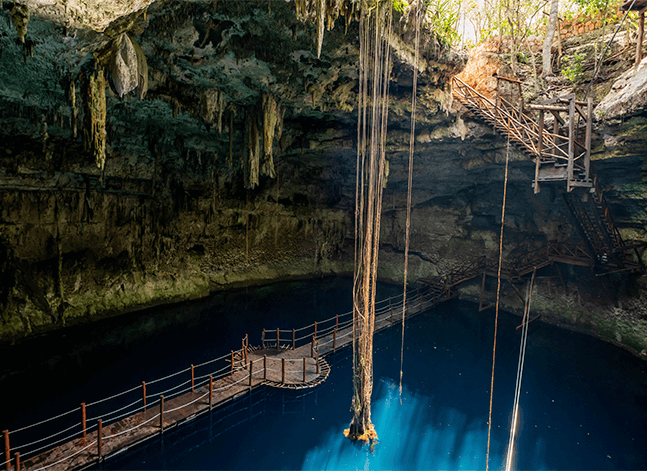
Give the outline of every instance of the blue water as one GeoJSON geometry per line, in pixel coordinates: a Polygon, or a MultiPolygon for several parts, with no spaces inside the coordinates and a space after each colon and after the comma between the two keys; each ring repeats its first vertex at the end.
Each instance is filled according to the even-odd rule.
{"type": "MultiPolygon", "coordinates": [[[[452,301],[406,322],[402,396],[399,392],[400,327],[378,333],[375,338],[373,419],[380,441],[372,448],[348,442],[341,433],[350,421],[351,368],[352,358],[349,348],[327,358],[333,369],[328,380],[317,388],[300,392],[260,388],[232,403],[100,465],[105,469],[485,469],[490,380],[492,361],[493,310],[480,313],[473,303],[452,301]]],[[[520,404],[520,424],[514,460],[516,469],[647,469],[647,364],[621,350],[592,338],[536,322],[530,328],[520,404]]],[[[108,370],[129,368],[119,390],[139,382],[142,373],[152,376],[186,361],[195,362],[237,347],[242,335],[264,327],[275,328],[278,316],[284,317],[279,326],[289,328],[309,323],[310,313],[318,320],[348,309],[351,280],[328,279],[255,288],[185,308],[189,324],[180,331],[178,322],[138,334],[143,325],[167,325],[154,319],[160,312],[150,312],[123,332],[132,332],[131,348],[108,370]],[[154,369],[141,371],[137,358],[150,349],[149,358],[165,360],[154,369]],[[176,339],[178,349],[168,353],[168,339],[176,339]],[[234,336],[231,347],[219,344],[229,335],[234,336]],[[224,314],[231,318],[223,324],[224,314]]],[[[500,313],[489,469],[502,469],[508,440],[520,338],[519,317],[500,313]]],[[[392,287],[382,286],[383,295],[394,294],[392,287]]],[[[106,379],[100,374],[92,383],[106,379]]]]}

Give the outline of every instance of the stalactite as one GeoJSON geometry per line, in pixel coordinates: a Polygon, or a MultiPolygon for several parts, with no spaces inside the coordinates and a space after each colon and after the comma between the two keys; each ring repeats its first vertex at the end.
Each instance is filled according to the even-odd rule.
{"type": "Polygon", "coordinates": [[[106,83],[103,69],[100,67],[89,76],[88,80],[85,105],[86,111],[86,124],[84,133],[87,140],[87,147],[92,153],[98,168],[103,171],[105,163],[106,131],[106,83]]]}
{"type": "Polygon", "coordinates": [[[72,116],[72,124],[73,138],[76,139],[78,134],[78,108],[76,102],[76,88],[75,81],[71,79],[69,87],[69,95],[71,104],[72,116]]]}
{"type": "Polygon", "coordinates": [[[263,109],[264,157],[263,163],[261,169],[261,173],[272,178],[276,177],[273,158],[273,150],[275,139],[280,139],[280,133],[282,129],[282,113],[281,109],[274,98],[268,94],[264,94],[262,105],[263,109]]]}
{"type": "Polygon", "coordinates": [[[148,87],[148,67],[145,55],[137,42],[127,34],[123,33],[113,40],[108,49],[106,61],[112,85],[116,94],[121,97],[138,88],[138,96],[142,99],[146,94],[148,87]]]}
{"type": "Polygon", "coordinates": [[[258,123],[258,114],[254,108],[247,110],[245,126],[246,130],[247,157],[244,162],[245,187],[249,189],[255,188],[259,183],[260,159],[260,147],[261,138],[258,123]]]}
{"type": "Polygon", "coordinates": [[[326,10],[326,0],[315,0],[316,4],[316,23],[317,45],[317,58],[320,58],[321,54],[322,47],[325,28],[326,10]]]}
{"type": "Polygon", "coordinates": [[[15,3],[10,13],[13,23],[16,28],[20,40],[24,45],[25,41],[25,37],[27,33],[27,27],[30,17],[30,12],[28,7],[19,3],[15,3]]]}
{"type": "Polygon", "coordinates": [[[208,123],[215,124],[219,134],[222,134],[222,120],[223,114],[228,104],[226,97],[220,90],[214,89],[210,89],[202,94],[200,111],[202,118],[206,120],[208,123]]]}

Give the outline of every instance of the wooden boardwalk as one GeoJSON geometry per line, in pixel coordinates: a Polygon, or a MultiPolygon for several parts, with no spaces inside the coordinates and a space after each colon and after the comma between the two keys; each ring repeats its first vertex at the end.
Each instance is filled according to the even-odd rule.
{"type": "MultiPolygon", "coordinates": [[[[311,388],[325,381],[331,370],[324,357],[352,343],[352,313],[346,313],[298,330],[288,331],[263,331],[263,345],[256,347],[248,345],[247,335],[243,341],[241,349],[217,360],[225,364],[226,372],[217,377],[211,376],[194,379],[192,365],[190,384],[186,390],[172,393],[166,398],[162,395],[156,398],[148,397],[145,409],[143,404],[127,417],[104,424],[99,420],[94,427],[47,451],[22,459],[18,453],[11,454],[9,446],[9,433],[5,432],[5,467],[7,471],[17,470],[39,471],[44,470],[59,471],[83,468],[117,454],[211,410],[250,392],[252,388],[260,386],[295,389],[311,388]],[[287,333],[292,333],[291,342],[281,338],[287,333]],[[270,332],[275,333],[275,337],[270,339],[270,332]],[[298,331],[300,338],[295,338],[298,331]]],[[[418,290],[407,304],[406,317],[414,316],[447,299],[447,291],[429,286],[422,293],[418,290]]],[[[379,331],[402,321],[402,303],[389,300],[377,304],[375,330],[379,331]]]]}

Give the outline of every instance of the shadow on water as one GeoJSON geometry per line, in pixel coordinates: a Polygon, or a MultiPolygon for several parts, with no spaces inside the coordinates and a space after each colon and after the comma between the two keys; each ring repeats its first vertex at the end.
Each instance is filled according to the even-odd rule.
{"type": "MultiPolygon", "coordinates": [[[[485,469],[494,312],[482,312],[472,303],[451,301],[406,322],[402,396],[398,392],[401,329],[397,326],[377,334],[374,344],[374,371],[373,418],[380,440],[374,449],[349,442],[341,435],[350,419],[352,353],[348,347],[327,358],[333,370],[325,384],[304,392],[259,388],[230,404],[103,463],[102,469],[485,469]]],[[[530,332],[520,401],[521,415],[514,467],[524,469],[647,469],[647,379],[645,363],[623,351],[595,339],[536,322],[530,332]]],[[[255,289],[254,295],[239,293],[202,307],[181,308],[177,323],[142,334],[143,349],[156,348],[150,359],[161,359],[157,369],[131,367],[129,375],[161,375],[237,347],[243,333],[260,333],[261,327],[275,328],[279,316],[281,328],[297,327],[349,309],[351,280],[320,280],[255,289]],[[174,338],[174,349],[167,353],[168,342],[158,338],[174,338]]],[[[519,317],[500,313],[493,406],[490,469],[501,469],[507,444],[520,340],[519,317]]],[[[138,328],[158,321],[143,318],[131,325],[134,340],[138,328]]],[[[136,339],[130,355],[138,359],[143,353],[136,339]]],[[[131,385],[120,381],[119,391],[131,385]]]]}

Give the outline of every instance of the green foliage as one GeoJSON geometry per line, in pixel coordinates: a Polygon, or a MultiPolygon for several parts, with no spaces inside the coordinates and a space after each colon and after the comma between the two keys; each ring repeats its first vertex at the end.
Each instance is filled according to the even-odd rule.
{"type": "Polygon", "coordinates": [[[461,37],[457,30],[458,28],[458,15],[460,4],[453,0],[428,0],[427,7],[426,21],[430,29],[435,33],[442,44],[450,46],[460,42],[461,37]]]}
{"type": "Polygon", "coordinates": [[[579,81],[584,71],[584,61],[587,56],[583,53],[576,53],[568,67],[562,70],[561,74],[567,78],[569,82],[573,84],[579,81]]]}
{"type": "Polygon", "coordinates": [[[401,13],[405,12],[405,11],[408,7],[409,6],[407,1],[405,0],[392,0],[393,2],[393,6],[395,10],[401,13]]]}
{"type": "Polygon", "coordinates": [[[585,17],[586,16],[595,16],[606,13],[607,9],[613,4],[616,3],[612,0],[575,0],[575,4],[578,5],[585,17]]]}

